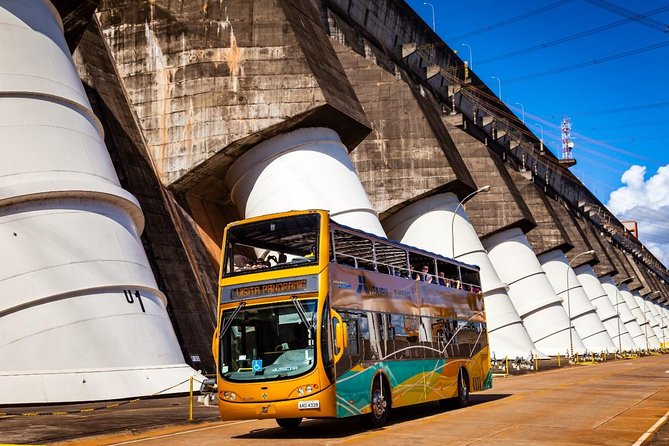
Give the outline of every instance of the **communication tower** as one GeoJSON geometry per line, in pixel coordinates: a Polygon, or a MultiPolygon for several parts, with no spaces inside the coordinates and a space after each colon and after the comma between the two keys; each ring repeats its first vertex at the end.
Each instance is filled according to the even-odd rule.
{"type": "Polygon", "coordinates": [[[572,151],[574,144],[571,138],[571,123],[569,117],[564,117],[561,123],[562,141],[562,158],[560,159],[560,163],[569,167],[570,167],[576,164],[576,160],[572,156],[572,151]]]}

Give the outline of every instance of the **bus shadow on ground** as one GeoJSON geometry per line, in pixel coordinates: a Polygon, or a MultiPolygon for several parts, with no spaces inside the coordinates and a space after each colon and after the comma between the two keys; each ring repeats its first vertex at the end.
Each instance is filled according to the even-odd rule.
{"type": "MultiPolygon", "coordinates": [[[[278,427],[253,430],[251,432],[233,437],[237,439],[321,439],[342,438],[362,433],[372,429],[365,426],[360,416],[343,419],[307,419],[296,429],[289,430],[278,427]]],[[[444,409],[437,403],[433,402],[395,409],[391,412],[387,427],[396,424],[406,422],[459,410],[467,410],[454,407],[444,409]]],[[[502,399],[511,396],[510,394],[480,394],[471,396],[469,406],[474,406],[502,399]]]]}

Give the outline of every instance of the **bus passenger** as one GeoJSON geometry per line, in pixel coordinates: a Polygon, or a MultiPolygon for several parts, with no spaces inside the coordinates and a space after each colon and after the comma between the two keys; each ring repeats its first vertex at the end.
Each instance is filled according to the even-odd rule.
{"type": "Polygon", "coordinates": [[[418,281],[423,281],[428,283],[432,283],[433,281],[433,277],[429,272],[429,268],[427,265],[423,265],[420,273],[416,275],[415,280],[418,281]]]}

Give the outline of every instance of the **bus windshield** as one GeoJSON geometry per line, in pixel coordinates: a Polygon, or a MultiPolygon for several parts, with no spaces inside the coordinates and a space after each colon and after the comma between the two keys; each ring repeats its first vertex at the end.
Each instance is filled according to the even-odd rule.
{"type": "Polygon", "coordinates": [[[299,376],[315,367],[315,347],[317,299],[298,300],[294,297],[292,301],[256,306],[242,306],[223,312],[221,325],[227,329],[222,333],[220,342],[221,376],[231,381],[264,381],[299,376]]]}
{"type": "Polygon", "coordinates": [[[268,269],[281,269],[301,266],[318,261],[318,234],[321,217],[317,214],[307,214],[296,216],[279,218],[232,226],[228,230],[226,241],[223,277],[227,276],[257,272],[268,269]]]}

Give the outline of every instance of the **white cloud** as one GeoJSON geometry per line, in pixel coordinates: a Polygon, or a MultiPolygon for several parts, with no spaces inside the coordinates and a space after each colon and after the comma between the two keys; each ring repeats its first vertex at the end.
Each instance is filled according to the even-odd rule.
{"type": "Polygon", "coordinates": [[[647,169],[645,166],[633,165],[622,175],[621,181],[625,185],[611,193],[606,207],[620,220],[633,220],[637,222],[640,240],[665,266],[669,266],[669,164],[659,168],[657,172],[647,180],[645,178],[647,169]]]}

